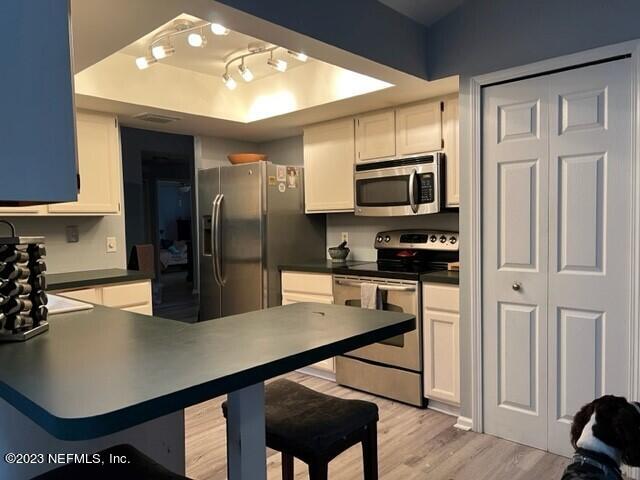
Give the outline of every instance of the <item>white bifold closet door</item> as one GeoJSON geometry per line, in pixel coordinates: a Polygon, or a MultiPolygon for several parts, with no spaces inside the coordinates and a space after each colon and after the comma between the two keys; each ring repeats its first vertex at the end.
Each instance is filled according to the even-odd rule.
{"type": "Polygon", "coordinates": [[[632,72],[629,58],[486,88],[483,92],[483,326],[484,357],[484,418],[485,432],[564,455],[570,454],[569,429],[574,414],[582,405],[606,393],[627,394],[631,216],[632,72]]]}

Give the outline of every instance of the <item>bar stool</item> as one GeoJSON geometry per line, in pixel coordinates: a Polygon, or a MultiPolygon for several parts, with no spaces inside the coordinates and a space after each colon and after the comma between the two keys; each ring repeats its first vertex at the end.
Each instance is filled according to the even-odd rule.
{"type": "MultiPolygon", "coordinates": [[[[378,480],[377,445],[377,423],[379,418],[377,405],[366,401],[342,399],[320,393],[291,381],[280,379],[265,385],[266,446],[282,453],[282,480],[294,480],[294,457],[308,464],[310,480],[328,480],[328,463],[349,448],[362,442],[364,474],[364,480],[378,480]]],[[[225,419],[227,416],[227,401],[222,406],[225,419]]]]}
{"type": "Polygon", "coordinates": [[[71,463],[37,476],[32,480],[61,480],[80,479],[103,480],[139,480],[143,479],[166,480],[190,480],[189,478],[173,473],[130,445],[123,444],[115,446],[98,452],[103,460],[110,455],[126,457],[129,463],[125,464],[91,464],[71,463]]]}

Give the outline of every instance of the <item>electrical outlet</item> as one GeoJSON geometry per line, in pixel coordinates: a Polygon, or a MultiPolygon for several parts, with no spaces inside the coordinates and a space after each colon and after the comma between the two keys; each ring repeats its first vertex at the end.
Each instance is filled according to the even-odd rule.
{"type": "Polygon", "coordinates": [[[116,237],[107,237],[106,240],[106,252],[108,253],[112,253],[117,252],[117,242],[116,237]]]}
{"type": "Polygon", "coordinates": [[[341,241],[349,243],[348,242],[348,232],[341,232],[341,241]]]}
{"type": "Polygon", "coordinates": [[[75,243],[79,242],[79,230],[78,226],[74,225],[70,225],[72,226],[66,226],[66,239],[67,243],[75,243]]]}

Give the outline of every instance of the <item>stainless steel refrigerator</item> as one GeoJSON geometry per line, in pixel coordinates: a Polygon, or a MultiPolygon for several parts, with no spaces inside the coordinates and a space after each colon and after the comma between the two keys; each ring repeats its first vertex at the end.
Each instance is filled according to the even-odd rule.
{"type": "Polygon", "coordinates": [[[281,305],[281,289],[279,265],[290,263],[301,263],[325,258],[325,215],[304,215],[303,167],[273,165],[269,161],[249,164],[219,167],[199,171],[198,176],[200,321],[281,305]]]}

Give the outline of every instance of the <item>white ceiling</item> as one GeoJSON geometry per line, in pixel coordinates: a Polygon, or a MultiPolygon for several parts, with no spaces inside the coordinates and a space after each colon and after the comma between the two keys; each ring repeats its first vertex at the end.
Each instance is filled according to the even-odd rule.
{"type": "Polygon", "coordinates": [[[418,22],[427,26],[431,25],[451,12],[463,3],[464,0],[378,0],[382,3],[410,18],[418,22]]]}
{"type": "MultiPolygon", "coordinates": [[[[191,47],[187,42],[187,33],[173,36],[171,44],[175,49],[175,54],[161,61],[165,64],[209,75],[220,76],[224,73],[226,61],[233,55],[246,53],[249,43],[258,43],[268,46],[272,46],[267,42],[233,30],[226,36],[218,36],[213,34],[208,27],[203,27],[202,32],[207,40],[205,46],[198,48],[191,47]]],[[[149,48],[154,37],[172,25],[172,21],[150,32],[121,50],[120,52],[131,56],[133,62],[136,57],[149,56],[149,48]]],[[[268,54],[262,54],[247,59],[246,64],[251,70],[256,80],[277,73],[266,64],[268,54]]],[[[280,58],[288,62],[288,69],[294,68],[303,64],[303,63],[286,54],[283,49],[274,53],[274,58],[280,58]]],[[[202,19],[186,14],[179,15],[175,20],[189,20],[195,25],[207,24],[202,19]]],[[[236,76],[238,63],[234,62],[229,72],[236,76]]]]}

